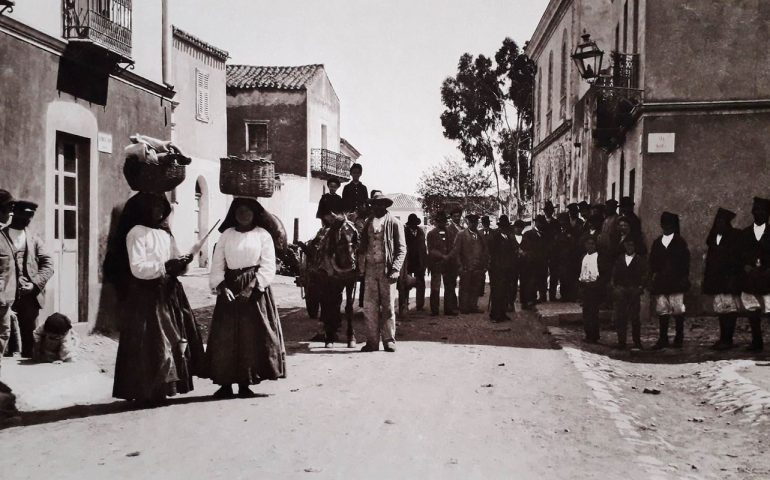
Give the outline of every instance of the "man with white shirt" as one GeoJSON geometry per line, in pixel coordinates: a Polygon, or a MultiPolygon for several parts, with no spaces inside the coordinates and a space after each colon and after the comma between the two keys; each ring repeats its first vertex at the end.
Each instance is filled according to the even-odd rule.
{"type": "Polygon", "coordinates": [[[716,350],[724,350],[732,348],[740,295],[740,286],[739,282],[742,272],[742,268],[739,255],[741,233],[730,224],[737,214],[723,208],[719,208],[716,214],[712,228],[706,240],[707,248],[704,275],[702,286],[702,293],[713,296],[713,310],[719,316],[720,335],[719,340],[711,347],[716,350]]]}
{"type": "Polygon", "coordinates": [[[34,202],[24,201],[19,201],[14,204],[13,219],[5,231],[13,246],[15,262],[17,273],[17,292],[13,307],[13,311],[17,314],[21,341],[21,356],[27,358],[32,358],[34,343],[34,331],[37,326],[39,311],[43,308],[45,299],[45,286],[54,273],[52,257],[46,253],[43,241],[36,235],[32,234],[28,228],[38,207],[34,202]]]}
{"type": "Polygon", "coordinates": [[[579,278],[582,302],[582,312],[585,335],[585,341],[589,343],[598,343],[600,339],[599,308],[604,296],[604,284],[600,269],[599,255],[597,251],[597,242],[594,236],[587,236],[584,243],[585,255],[583,256],[579,278]]]}
{"type": "Polygon", "coordinates": [[[364,275],[364,314],[368,328],[367,343],[360,351],[371,352],[379,350],[380,338],[386,352],[395,352],[395,303],[397,292],[396,286],[406,255],[406,247],[403,227],[400,222],[386,210],[394,203],[379,191],[374,190],[369,203],[373,215],[364,225],[359,246],[359,264],[364,275]]]}
{"type": "Polygon", "coordinates": [[[651,247],[649,261],[649,269],[651,277],[650,292],[654,299],[659,320],[659,339],[654,348],[659,350],[669,346],[668,329],[671,317],[675,319],[675,335],[673,346],[680,349],[683,345],[684,335],[684,316],[685,312],[684,295],[690,288],[689,274],[690,264],[690,255],[687,243],[680,235],[679,220],[678,215],[668,212],[662,212],[660,223],[663,234],[654,241],[651,247]]]}
{"type": "Polygon", "coordinates": [[[752,341],[749,350],[756,352],[763,351],[763,340],[761,326],[761,315],[770,313],[770,232],[767,228],[767,223],[770,216],[770,200],[758,197],[754,197],[752,212],[754,223],[743,230],[743,239],[741,243],[741,263],[743,270],[741,281],[741,302],[750,322],[752,337],[752,341]]]}

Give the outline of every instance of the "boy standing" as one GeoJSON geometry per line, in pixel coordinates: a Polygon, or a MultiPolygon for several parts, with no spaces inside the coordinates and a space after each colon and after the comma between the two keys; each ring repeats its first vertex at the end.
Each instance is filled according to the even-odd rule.
{"type": "Polygon", "coordinates": [[[584,247],[586,252],[582,259],[579,279],[582,295],[582,307],[584,330],[586,335],[585,340],[589,343],[598,343],[600,338],[599,316],[599,309],[603,296],[602,280],[599,269],[599,256],[597,250],[596,239],[592,236],[585,237],[584,247]]]}
{"type": "Polygon", "coordinates": [[[359,180],[362,174],[362,166],[355,162],[350,168],[351,181],[345,185],[343,189],[342,198],[345,210],[349,212],[366,209],[369,198],[367,187],[359,180]]]}
{"type": "Polygon", "coordinates": [[[615,261],[612,273],[613,313],[617,334],[618,348],[626,349],[627,325],[630,320],[632,333],[633,349],[642,350],[640,331],[640,299],[643,292],[647,276],[647,267],[645,261],[639,256],[635,239],[627,235],[623,241],[624,254],[618,256],[615,261]]]}
{"type": "Polygon", "coordinates": [[[669,346],[668,333],[669,322],[672,315],[675,321],[675,335],[673,346],[680,349],[683,345],[685,304],[684,306],[684,295],[690,288],[689,276],[690,260],[690,254],[687,242],[680,236],[679,219],[678,215],[668,212],[662,212],[660,223],[663,234],[654,241],[651,248],[649,260],[649,269],[651,277],[650,293],[654,296],[656,304],[656,310],[659,320],[659,339],[653,349],[663,349],[669,346]]]}

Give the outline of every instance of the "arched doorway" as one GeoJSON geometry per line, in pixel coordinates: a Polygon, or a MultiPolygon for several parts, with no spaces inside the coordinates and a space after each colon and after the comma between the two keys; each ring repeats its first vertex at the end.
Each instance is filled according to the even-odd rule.
{"type": "MultiPolygon", "coordinates": [[[[196,216],[196,220],[194,236],[196,241],[206,234],[209,228],[208,224],[209,208],[208,189],[205,177],[201,176],[196,180],[195,191],[195,198],[194,207],[196,216]]],[[[209,266],[209,257],[208,240],[202,247],[198,255],[198,266],[205,268],[209,266]]]]}

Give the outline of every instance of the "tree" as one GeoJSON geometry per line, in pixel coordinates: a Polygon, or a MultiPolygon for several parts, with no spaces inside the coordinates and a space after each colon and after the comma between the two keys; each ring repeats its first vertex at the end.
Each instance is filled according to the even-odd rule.
{"type": "Polygon", "coordinates": [[[481,165],[491,168],[494,175],[498,204],[506,213],[511,211],[513,197],[519,205],[532,193],[529,184],[532,114],[532,101],[534,86],[535,65],[513,40],[507,37],[493,59],[480,54],[477,58],[465,52],[460,58],[456,76],[446,78],[441,87],[442,102],[446,108],[441,117],[445,137],[456,141],[466,163],[470,166],[481,165]],[[508,202],[501,199],[500,176],[507,180],[509,189],[508,202]]]}
{"type": "Polygon", "coordinates": [[[417,185],[417,191],[421,199],[423,210],[431,216],[435,215],[438,211],[445,210],[452,204],[459,204],[466,211],[482,214],[496,213],[496,202],[488,193],[492,185],[489,172],[480,167],[472,167],[457,159],[446,157],[442,163],[422,173],[417,185]]]}

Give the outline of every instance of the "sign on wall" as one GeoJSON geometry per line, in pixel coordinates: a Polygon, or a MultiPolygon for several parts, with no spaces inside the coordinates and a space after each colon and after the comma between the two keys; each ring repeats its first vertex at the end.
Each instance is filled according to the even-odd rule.
{"type": "Polygon", "coordinates": [[[98,151],[104,153],[112,154],[112,135],[108,133],[99,132],[98,134],[97,143],[98,151]]]}
{"type": "Polygon", "coordinates": [[[648,153],[675,153],[675,133],[648,133],[648,144],[647,149],[648,153]]]}

